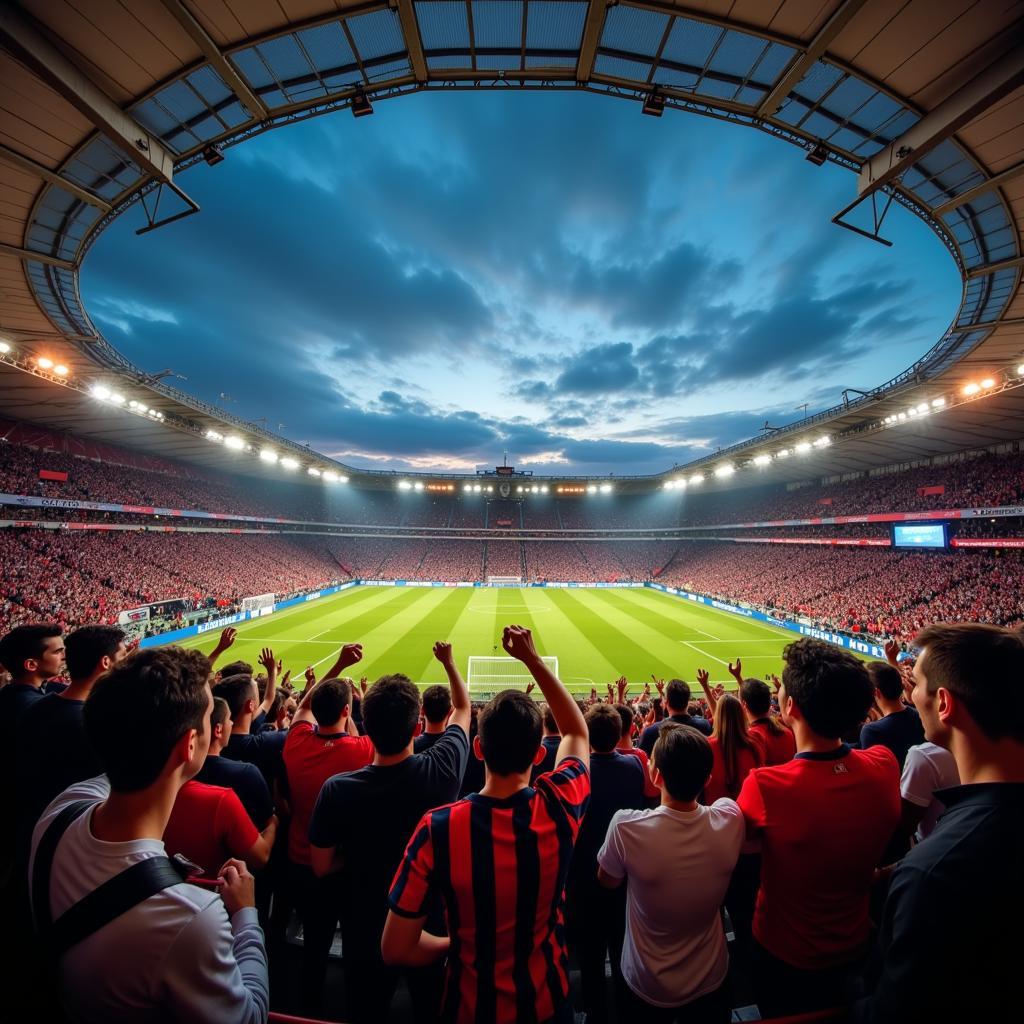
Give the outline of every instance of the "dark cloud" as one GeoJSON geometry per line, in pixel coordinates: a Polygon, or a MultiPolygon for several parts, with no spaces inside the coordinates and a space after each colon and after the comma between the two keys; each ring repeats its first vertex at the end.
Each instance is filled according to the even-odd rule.
{"type": "Polygon", "coordinates": [[[569,359],[555,382],[556,392],[574,394],[604,394],[631,389],[639,380],[639,372],[633,360],[633,349],[630,343],[616,343],[596,346],[586,350],[569,359]]]}

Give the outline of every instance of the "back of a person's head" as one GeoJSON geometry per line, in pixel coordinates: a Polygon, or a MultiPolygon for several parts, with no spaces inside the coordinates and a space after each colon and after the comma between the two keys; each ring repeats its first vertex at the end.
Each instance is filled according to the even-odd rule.
{"type": "Polygon", "coordinates": [[[387,756],[399,753],[412,741],[419,719],[421,703],[420,692],[407,676],[398,673],[379,678],[369,689],[362,703],[363,725],[378,753],[387,756]]]}
{"type": "Polygon", "coordinates": [[[713,728],[712,735],[721,741],[724,747],[734,744],[745,746],[750,745],[748,731],[742,705],[739,699],[732,694],[726,693],[721,696],[716,703],[713,719],[713,728]]]}
{"type": "Polygon", "coordinates": [[[65,660],[68,674],[73,681],[88,678],[99,668],[101,659],[106,658],[114,659],[125,639],[125,632],[117,626],[103,625],[91,625],[77,629],[65,638],[65,660]]]}
{"type": "Polygon", "coordinates": [[[203,735],[211,701],[209,687],[210,661],[202,652],[173,647],[137,651],[100,677],[85,705],[84,720],[86,735],[114,792],[134,792],[152,785],[160,776],[175,745],[192,729],[203,735]]]}
{"type": "Polygon", "coordinates": [[[744,678],[739,689],[739,697],[753,715],[760,717],[768,715],[771,707],[771,690],[767,683],[761,680],[753,678],[744,678]]]}
{"type": "Polygon", "coordinates": [[[702,790],[711,774],[713,763],[712,749],[706,737],[694,727],[667,721],[659,731],[651,759],[660,774],[666,789],[672,798],[684,802],[694,800],[702,790]]]}
{"type": "Polygon", "coordinates": [[[903,681],[900,672],[894,667],[885,662],[875,661],[868,663],[866,667],[872,683],[885,700],[897,700],[903,696],[903,681]]]}
{"type": "MultiPolygon", "coordinates": [[[[223,698],[215,697],[213,702],[213,706],[210,717],[211,729],[211,737],[216,726],[225,726],[230,718],[230,709],[227,703],[223,698]]],[[[220,738],[226,742],[229,736],[225,735],[220,738]]]]}
{"type": "Polygon", "coordinates": [[[782,680],[786,695],[795,703],[808,727],[819,737],[837,740],[863,722],[874,700],[874,689],[864,663],[848,652],[824,641],[806,637],[789,644],[783,651],[784,666],[782,680]]]}
{"type": "Polygon", "coordinates": [[[550,707],[546,702],[541,705],[543,729],[547,734],[555,735],[559,735],[559,728],[550,707]]]}
{"type": "Polygon", "coordinates": [[[429,723],[436,725],[443,723],[447,718],[452,708],[450,688],[439,684],[428,687],[423,691],[422,704],[424,716],[429,723]]]}
{"type": "Polygon", "coordinates": [[[629,736],[631,732],[634,718],[634,713],[632,707],[623,703],[619,703],[613,706],[620,717],[621,727],[620,738],[629,736]]]}
{"type": "Polygon", "coordinates": [[[0,639],[0,663],[11,675],[15,682],[28,674],[24,662],[31,660],[37,660],[45,654],[47,640],[63,635],[60,625],[50,624],[28,624],[17,626],[0,639]]]}
{"type": "Polygon", "coordinates": [[[499,775],[512,775],[526,772],[533,763],[542,739],[542,715],[537,703],[522,691],[509,689],[496,694],[480,712],[478,732],[485,765],[493,773],[499,775]]]}
{"type": "Polygon", "coordinates": [[[622,719],[614,706],[608,704],[600,703],[590,707],[585,717],[588,729],[590,746],[596,753],[608,753],[616,747],[622,735],[622,719]]]}
{"type": "Polygon", "coordinates": [[[653,698],[652,697],[651,707],[654,713],[655,721],[661,721],[664,717],[664,711],[662,701],[659,695],[653,698]]]}
{"type": "Polygon", "coordinates": [[[665,687],[665,699],[670,713],[680,714],[686,712],[691,698],[690,686],[685,681],[678,679],[671,679],[665,687]]]}
{"type": "Polygon", "coordinates": [[[927,693],[934,695],[941,686],[962,703],[980,731],[992,742],[1007,739],[1024,744],[1024,633],[1002,627],[973,623],[933,624],[925,629],[914,640],[922,651],[916,671],[925,677],[927,693]]]}
{"type": "Polygon", "coordinates": [[[221,667],[218,671],[222,680],[234,675],[253,675],[253,665],[247,662],[241,660],[237,660],[221,667]]]}
{"type": "Polygon", "coordinates": [[[244,712],[247,702],[255,699],[255,685],[251,676],[247,674],[237,674],[224,677],[214,686],[213,691],[215,697],[220,697],[228,703],[232,719],[238,719],[244,712]]]}
{"type": "Polygon", "coordinates": [[[333,678],[321,682],[317,685],[310,699],[310,707],[313,715],[320,729],[336,724],[349,705],[351,697],[349,684],[345,679],[333,678]]]}

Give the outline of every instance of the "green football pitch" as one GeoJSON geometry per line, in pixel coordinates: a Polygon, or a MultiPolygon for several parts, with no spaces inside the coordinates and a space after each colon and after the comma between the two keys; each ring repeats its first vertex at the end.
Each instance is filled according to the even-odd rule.
{"type": "MultiPolygon", "coordinates": [[[[697,668],[707,668],[713,681],[732,684],[726,664],[740,656],[745,675],[759,677],[781,670],[781,651],[795,634],[701,606],[650,589],[440,588],[360,586],[241,625],[234,645],[221,661],[242,659],[256,664],[261,647],[270,647],[300,684],[305,666],[314,666],[319,676],[333,662],[340,644],[362,642],[365,660],[351,672],[373,680],[387,673],[401,672],[423,685],[445,681],[444,673],[430,650],[437,639],[451,641],[459,667],[465,676],[469,656],[501,656],[500,639],[503,626],[513,623],[531,628],[540,654],[557,656],[560,676],[570,689],[583,694],[625,674],[635,694],[653,674],[661,678],[679,677],[695,684],[697,668]]],[[[217,630],[183,641],[183,645],[209,651],[217,643],[217,630]]]]}

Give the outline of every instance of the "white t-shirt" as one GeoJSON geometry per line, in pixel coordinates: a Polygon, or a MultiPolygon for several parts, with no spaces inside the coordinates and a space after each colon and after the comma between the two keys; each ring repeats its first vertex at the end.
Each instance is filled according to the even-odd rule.
{"type": "Polygon", "coordinates": [[[620,879],[628,875],[627,924],[621,964],[624,980],[638,996],[657,1007],[678,1007],[716,990],[724,982],[728,968],[728,956],[720,909],[744,839],[745,827],[742,813],[734,800],[724,798],[692,811],[680,811],[663,806],[647,811],[621,810],[613,817],[597,862],[606,874],[620,879]]]}
{"type": "Polygon", "coordinates": [[[916,835],[919,842],[929,836],[946,807],[934,796],[935,791],[960,785],[957,763],[951,752],[935,743],[925,742],[909,748],[901,777],[901,795],[904,800],[919,807],[926,807],[927,811],[917,827],[916,835]]]}
{"type": "MultiPolygon", "coordinates": [[[[242,908],[229,919],[220,895],[183,881],[154,895],[112,921],[67,951],[61,959],[59,974],[62,1004],[71,1020],[87,1022],[138,1022],[176,1020],[214,1024],[256,1024],[267,1020],[269,1005],[267,962],[262,932],[254,908],[242,908]]],[[[112,843],[99,840],[91,832],[92,807],[70,824],[56,848],[50,879],[51,912],[54,919],[101,884],[141,860],[166,855],[162,841],[146,840],[112,843]]],[[[107,777],[101,776],[72,785],[49,805],[32,834],[32,868],[38,844],[52,820],[69,804],[85,798],[100,803],[111,793],[107,777]]]]}

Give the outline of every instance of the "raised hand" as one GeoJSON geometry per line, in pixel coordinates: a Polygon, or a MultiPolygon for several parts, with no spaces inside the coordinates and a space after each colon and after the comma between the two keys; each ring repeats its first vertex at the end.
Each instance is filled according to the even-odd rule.
{"type": "Polygon", "coordinates": [[[355,664],[362,660],[363,654],[362,646],[360,643],[344,644],[339,653],[338,662],[342,669],[355,664]]]}
{"type": "Polygon", "coordinates": [[[502,642],[503,649],[512,657],[525,663],[537,660],[538,656],[530,630],[518,625],[505,626],[503,631],[502,642]]]}
{"type": "Polygon", "coordinates": [[[887,662],[893,666],[898,666],[898,656],[901,650],[899,641],[895,636],[886,641],[883,648],[887,662]]]}
{"type": "Polygon", "coordinates": [[[359,681],[359,686],[361,698],[366,696],[368,688],[368,681],[366,677],[361,677],[359,681]]]}
{"type": "Polygon", "coordinates": [[[527,684],[525,692],[527,696],[535,689],[536,683],[532,680],[527,684]]]}
{"type": "Polygon", "coordinates": [[[596,687],[592,687],[590,695],[590,703],[596,703],[598,700],[597,694],[596,687]]]}
{"type": "Polygon", "coordinates": [[[711,691],[712,696],[713,695],[716,702],[725,694],[725,685],[719,682],[711,691]]]}
{"type": "Polygon", "coordinates": [[[306,688],[307,690],[316,683],[315,672],[311,666],[307,666],[304,672],[306,683],[306,688]]]}
{"type": "Polygon", "coordinates": [[[237,629],[229,626],[224,628],[221,633],[217,646],[218,649],[223,652],[232,646],[237,636],[237,629]]]}
{"type": "Polygon", "coordinates": [[[269,648],[262,648],[258,663],[264,667],[269,677],[276,674],[279,669],[278,663],[271,649],[269,648]]]}
{"type": "Polygon", "coordinates": [[[728,672],[736,678],[738,682],[742,682],[742,665],[741,660],[738,656],[734,665],[730,662],[728,665],[728,672]]]}
{"type": "Polygon", "coordinates": [[[616,684],[617,688],[618,700],[621,703],[625,702],[624,701],[629,688],[629,685],[624,675],[618,679],[616,684]]]}
{"type": "Polygon", "coordinates": [[[612,682],[607,682],[607,690],[609,703],[613,703],[615,699],[615,689],[612,682]]]}
{"type": "Polygon", "coordinates": [[[696,674],[697,680],[699,684],[705,691],[708,690],[710,674],[708,670],[698,668],[696,674]]]}
{"type": "Polygon", "coordinates": [[[655,684],[658,695],[663,698],[665,691],[665,682],[663,679],[659,679],[652,674],[651,677],[655,684]]]}
{"type": "Polygon", "coordinates": [[[776,694],[778,693],[781,687],[781,681],[778,675],[772,673],[770,677],[776,694]]]}
{"type": "Polygon", "coordinates": [[[433,655],[443,666],[448,667],[454,663],[451,643],[442,641],[438,641],[433,646],[433,655]]]}
{"type": "MultiPolygon", "coordinates": [[[[291,671],[289,668],[284,674],[279,684],[281,689],[289,693],[291,689],[290,677],[291,675],[291,671]]],[[[279,671],[281,666],[281,661],[278,664],[279,671]]]]}

